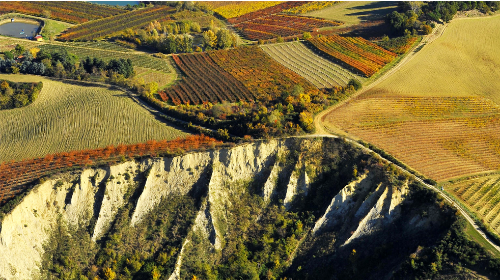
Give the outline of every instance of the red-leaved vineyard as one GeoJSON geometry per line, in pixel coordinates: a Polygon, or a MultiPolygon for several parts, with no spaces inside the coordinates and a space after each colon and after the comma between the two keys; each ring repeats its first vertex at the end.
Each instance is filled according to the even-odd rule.
{"type": "Polygon", "coordinates": [[[28,188],[29,184],[42,177],[73,167],[82,167],[94,165],[109,164],[116,163],[124,157],[147,156],[145,155],[155,156],[166,154],[214,147],[222,144],[222,142],[210,137],[203,135],[195,135],[168,141],[156,141],[154,140],[143,143],[128,145],[109,146],[105,148],[49,154],[43,158],[39,158],[0,164],[0,205],[4,204],[8,201],[28,188]]]}

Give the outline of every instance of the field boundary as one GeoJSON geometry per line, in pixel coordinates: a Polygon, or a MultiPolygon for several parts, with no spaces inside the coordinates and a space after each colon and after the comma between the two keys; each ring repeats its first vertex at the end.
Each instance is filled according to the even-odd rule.
{"type": "MultiPolygon", "coordinates": [[[[420,42],[412,47],[393,67],[389,69],[375,80],[365,86],[359,91],[355,93],[349,98],[336,104],[317,114],[314,119],[315,129],[316,130],[315,134],[322,134],[327,133],[323,128],[322,124],[327,114],[336,109],[346,104],[351,100],[356,97],[368,91],[392,75],[415,56],[419,51],[423,47],[428,43],[432,42],[443,34],[445,29],[447,25],[441,25],[433,29],[433,33],[423,38],[420,42]],[[441,29],[440,33],[437,29],[441,29]]],[[[338,128],[335,130],[343,131],[338,128]]]]}

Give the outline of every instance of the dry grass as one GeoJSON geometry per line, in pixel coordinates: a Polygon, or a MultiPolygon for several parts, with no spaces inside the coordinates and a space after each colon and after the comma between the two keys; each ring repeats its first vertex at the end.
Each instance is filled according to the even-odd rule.
{"type": "Polygon", "coordinates": [[[149,113],[122,92],[104,87],[82,86],[55,81],[37,76],[25,75],[9,75],[1,74],[0,78],[18,82],[22,81],[27,82],[43,81],[44,86],[37,100],[32,104],[24,108],[0,111],[0,162],[4,161],[17,160],[43,156],[50,153],[65,152],[73,150],[90,149],[123,143],[130,144],[151,140],[172,139],[189,135],[184,132],[171,127],[157,120],[149,113]]]}
{"type": "Polygon", "coordinates": [[[161,90],[169,85],[176,79],[177,75],[174,73],[167,73],[146,68],[138,67],[134,67],[135,72],[136,70],[136,76],[133,78],[136,80],[142,79],[147,85],[147,83],[156,82],[161,90]]]}
{"type": "Polygon", "coordinates": [[[487,18],[474,18],[456,19],[448,26],[441,37],[424,48],[396,74],[384,81],[373,90],[377,93],[392,94],[410,96],[485,96],[500,104],[500,78],[500,54],[499,50],[500,42],[500,15],[487,18]]]}
{"type": "Polygon", "coordinates": [[[346,24],[339,27],[344,27],[357,24],[367,20],[373,20],[382,19],[387,14],[397,9],[397,2],[370,1],[345,1],[327,8],[303,14],[303,15],[317,17],[332,20],[341,21],[346,24]]]}
{"type": "Polygon", "coordinates": [[[454,20],[447,28],[442,36],[425,47],[410,61],[397,72],[367,92],[324,117],[326,125],[344,130],[355,137],[374,144],[383,149],[416,170],[438,181],[480,172],[500,169],[500,87],[500,53],[498,49],[500,42],[500,32],[500,15],[490,18],[454,20]]]}

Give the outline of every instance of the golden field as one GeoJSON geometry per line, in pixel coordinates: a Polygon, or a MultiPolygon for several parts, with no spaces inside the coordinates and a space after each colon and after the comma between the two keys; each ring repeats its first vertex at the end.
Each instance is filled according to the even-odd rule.
{"type": "Polygon", "coordinates": [[[122,91],[106,87],[77,85],[29,75],[13,75],[1,74],[0,78],[16,82],[43,82],[43,88],[36,101],[26,107],[16,109],[0,111],[0,162],[45,156],[47,154],[77,150],[98,148],[110,145],[139,143],[151,140],[174,139],[188,134],[159,121],[146,110],[137,104],[122,91]]]}
{"type": "Polygon", "coordinates": [[[326,125],[336,129],[340,129],[355,137],[371,143],[383,149],[414,169],[435,180],[442,181],[471,174],[500,169],[500,163],[500,54],[500,15],[491,17],[456,19],[449,24],[440,38],[425,46],[406,64],[401,69],[373,88],[328,114],[323,119],[326,125]]]}

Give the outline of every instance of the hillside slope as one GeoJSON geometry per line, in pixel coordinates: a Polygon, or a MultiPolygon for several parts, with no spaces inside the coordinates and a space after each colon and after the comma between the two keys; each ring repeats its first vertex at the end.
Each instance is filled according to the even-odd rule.
{"type": "MultiPolygon", "coordinates": [[[[86,279],[119,277],[123,279],[191,279],[195,276],[201,279],[264,279],[284,277],[302,279],[377,279],[390,278],[419,246],[429,247],[439,241],[456,221],[455,211],[441,202],[434,193],[419,186],[392,168],[340,139],[322,138],[312,139],[291,138],[242,145],[231,148],[193,153],[171,158],[149,158],[101,168],[90,168],[77,172],[60,174],[42,181],[9,213],[2,216],[0,231],[0,277],[7,279],[86,279]]],[[[486,266],[489,259],[484,253],[479,264],[486,266]]],[[[451,255],[450,261],[458,260],[451,255]]],[[[443,261],[442,268],[449,264],[443,261]]]]}
{"type": "Polygon", "coordinates": [[[386,151],[412,168],[437,181],[442,181],[482,172],[496,170],[500,167],[499,138],[500,97],[498,93],[500,56],[497,47],[500,43],[500,14],[492,17],[455,19],[447,25],[440,37],[418,49],[413,57],[396,72],[372,88],[327,114],[323,119],[327,126],[347,132],[355,137],[371,143],[386,151]]]}
{"type": "Polygon", "coordinates": [[[5,79],[17,82],[38,82],[43,81],[44,86],[36,101],[26,107],[10,110],[0,110],[0,162],[40,157],[53,153],[87,149],[101,148],[109,145],[128,144],[133,144],[150,140],[169,140],[188,135],[184,132],[159,121],[155,117],[135,103],[121,91],[111,87],[97,86],[72,82],[63,82],[37,76],[27,75],[15,75],[1,74],[0,79],[5,79]]]}

